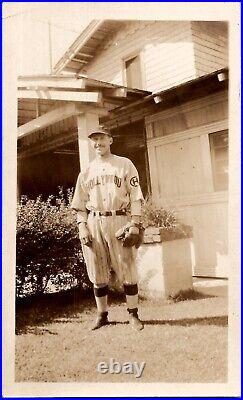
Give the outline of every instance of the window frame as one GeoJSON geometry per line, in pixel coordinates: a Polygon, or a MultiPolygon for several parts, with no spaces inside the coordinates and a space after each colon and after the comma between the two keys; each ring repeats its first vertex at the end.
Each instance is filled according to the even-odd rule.
{"type": "Polygon", "coordinates": [[[144,57],[143,52],[141,49],[130,53],[125,57],[122,60],[122,73],[123,85],[127,87],[127,82],[126,65],[127,61],[128,61],[136,57],[138,57],[139,61],[139,65],[141,82],[141,88],[137,88],[141,90],[146,90],[145,72],[143,59],[144,57]]]}
{"type": "Polygon", "coordinates": [[[213,144],[213,135],[217,134],[224,133],[226,132],[228,136],[228,144],[225,146],[227,150],[228,156],[228,161],[227,166],[229,166],[229,133],[228,129],[223,129],[221,130],[209,133],[208,136],[210,153],[211,161],[211,165],[213,181],[213,188],[215,192],[219,192],[228,191],[229,181],[229,174],[225,174],[227,175],[226,187],[222,188],[219,188],[219,183],[217,180],[218,172],[217,174],[216,165],[217,161],[215,152],[215,148],[213,144]]]}

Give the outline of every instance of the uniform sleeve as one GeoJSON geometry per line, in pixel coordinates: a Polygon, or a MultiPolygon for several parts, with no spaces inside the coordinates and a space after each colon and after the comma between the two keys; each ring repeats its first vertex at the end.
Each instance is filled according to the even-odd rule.
{"type": "Polygon", "coordinates": [[[131,215],[134,216],[134,215],[141,216],[142,214],[142,201],[140,200],[132,202],[131,203],[130,209],[131,211],[131,215]]]}
{"type": "Polygon", "coordinates": [[[77,211],[86,211],[86,204],[88,200],[89,197],[87,191],[86,193],[85,188],[83,182],[81,173],[80,173],[77,179],[76,185],[73,197],[71,204],[71,209],[73,209],[77,211]]]}
{"type": "Polygon", "coordinates": [[[138,172],[136,168],[133,163],[129,160],[128,159],[127,171],[125,181],[126,179],[126,183],[127,191],[129,195],[131,204],[138,201],[142,202],[144,200],[140,185],[138,172]]]}

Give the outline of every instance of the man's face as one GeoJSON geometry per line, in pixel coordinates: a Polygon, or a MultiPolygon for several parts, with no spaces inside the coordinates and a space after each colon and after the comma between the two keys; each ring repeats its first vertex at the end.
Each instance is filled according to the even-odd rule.
{"type": "Polygon", "coordinates": [[[101,133],[94,133],[90,138],[90,142],[92,147],[95,151],[96,155],[101,156],[102,156],[106,155],[110,153],[110,147],[113,141],[112,137],[111,137],[108,135],[101,133]]]}

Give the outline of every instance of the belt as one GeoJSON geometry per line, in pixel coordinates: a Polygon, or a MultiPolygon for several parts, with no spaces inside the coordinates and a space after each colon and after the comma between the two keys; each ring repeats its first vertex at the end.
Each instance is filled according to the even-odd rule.
{"type": "Polygon", "coordinates": [[[125,215],[127,214],[126,210],[118,210],[111,212],[113,211],[107,211],[101,212],[103,211],[98,211],[88,210],[88,214],[91,213],[95,216],[104,216],[121,215],[125,215]]]}

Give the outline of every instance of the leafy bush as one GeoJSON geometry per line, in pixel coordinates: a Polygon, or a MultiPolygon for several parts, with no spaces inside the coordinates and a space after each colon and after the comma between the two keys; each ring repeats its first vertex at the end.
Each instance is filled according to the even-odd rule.
{"type": "Polygon", "coordinates": [[[144,225],[145,227],[150,226],[167,229],[173,229],[178,225],[178,221],[173,210],[166,209],[155,204],[151,198],[149,198],[145,200],[145,201],[142,208],[142,212],[144,225]]]}
{"type": "Polygon", "coordinates": [[[178,239],[185,237],[192,237],[192,227],[184,224],[178,219],[174,210],[169,209],[159,206],[150,198],[145,200],[142,209],[143,223],[145,228],[149,227],[153,227],[160,228],[160,233],[162,241],[178,239]]]}
{"type": "Polygon", "coordinates": [[[50,196],[45,202],[41,196],[34,200],[22,196],[17,206],[17,225],[16,268],[16,292],[17,296],[21,296],[48,291],[51,285],[52,290],[60,290],[77,284],[85,287],[90,286],[78,236],[78,232],[75,213],[72,213],[69,206],[72,196],[72,191],[68,189],[66,197],[60,187],[59,197],[50,196]]]}

